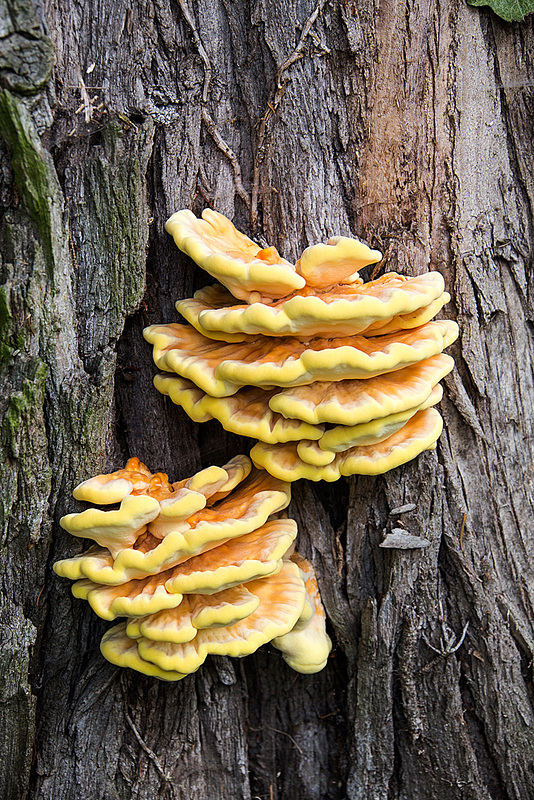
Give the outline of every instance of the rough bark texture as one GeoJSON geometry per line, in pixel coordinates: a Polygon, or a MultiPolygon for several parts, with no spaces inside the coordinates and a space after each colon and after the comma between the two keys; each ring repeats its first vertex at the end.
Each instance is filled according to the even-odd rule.
{"type": "Polygon", "coordinates": [[[458,0],[407,0],[399,2],[284,0],[143,0],[137,3],[0,0],[1,264],[0,322],[2,531],[0,605],[0,795],[10,800],[288,798],[312,800],[523,800],[534,797],[534,657],[533,494],[533,203],[534,33],[532,19],[512,25],[458,0]],[[445,312],[460,324],[456,372],[447,379],[442,409],[446,424],[438,449],[383,477],[294,486],[292,510],[300,525],[300,548],[316,566],[336,648],[326,670],[315,676],[296,675],[270,646],[240,662],[214,657],[196,674],[173,686],[113,668],[101,658],[97,645],[106,626],[51,571],[52,562],[81,548],[57,526],[60,515],[77,507],[70,495],[76,482],[135,455],[175,479],[249,449],[250,443],[224,433],[215,422],[198,427],[152,388],[151,352],[140,336],[144,324],[176,319],[173,303],[208,281],[173,245],[162,229],[169,214],[185,206],[198,212],[208,204],[229,216],[243,229],[293,259],[304,247],[334,234],[357,235],[386,253],[381,267],[411,274],[438,268],[454,298],[445,312]],[[384,551],[378,547],[394,509],[411,502],[417,507],[402,517],[408,530],[432,540],[426,551],[384,551]]]}

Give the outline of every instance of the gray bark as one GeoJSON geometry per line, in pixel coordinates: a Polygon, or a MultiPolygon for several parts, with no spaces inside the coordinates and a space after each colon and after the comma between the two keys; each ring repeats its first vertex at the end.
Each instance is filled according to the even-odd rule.
{"type": "Polygon", "coordinates": [[[2,534],[0,600],[0,795],[13,800],[140,798],[305,798],[309,800],[523,800],[534,796],[533,428],[532,252],[534,71],[533,18],[512,25],[455,0],[408,0],[404,3],[193,0],[142,0],[136,3],[0,0],[1,266],[0,314],[2,534]],[[214,657],[195,674],[172,686],[115,668],[103,661],[97,646],[106,625],[51,571],[52,562],[82,549],[57,524],[62,514],[77,507],[70,494],[77,482],[136,456],[175,480],[249,449],[250,442],[225,433],[215,422],[198,427],[152,388],[151,348],[140,337],[144,324],[175,320],[174,302],[210,280],[179,253],[162,229],[169,214],[185,206],[198,212],[208,204],[232,218],[241,229],[294,259],[305,246],[336,234],[355,235],[385,252],[381,269],[413,274],[437,268],[453,297],[445,313],[458,321],[461,333],[442,405],[446,425],[437,450],[385,476],[295,485],[291,510],[300,525],[299,549],[315,563],[335,648],[326,670],[315,676],[295,675],[271,646],[240,662],[214,657]],[[432,542],[425,550],[381,550],[384,531],[398,524],[389,511],[409,502],[417,507],[401,517],[408,531],[432,542]],[[468,623],[465,640],[455,652],[437,654],[447,636],[456,645],[468,623]]]}

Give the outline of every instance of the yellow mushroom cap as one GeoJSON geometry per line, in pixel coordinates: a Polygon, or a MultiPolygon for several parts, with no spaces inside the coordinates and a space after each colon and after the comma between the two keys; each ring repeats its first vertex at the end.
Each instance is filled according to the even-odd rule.
{"type": "Polygon", "coordinates": [[[191,610],[191,619],[195,627],[199,630],[220,627],[229,627],[248,617],[259,607],[260,599],[258,595],[253,593],[244,585],[237,585],[212,595],[191,595],[187,597],[191,610]]]}
{"type": "MultiPolygon", "coordinates": [[[[221,492],[227,493],[238,483],[250,474],[251,468],[250,460],[245,456],[238,456],[237,459],[224,467],[212,466],[206,468],[200,471],[184,482],[183,486],[190,490],[202,493],[208,500],[221,492]]],[[[181,482],[173,485],[176,487],[181,486],[181,482]]]]}
{"type": "Polygon", "coordinates": [[[298,441],[296,451],[298,456],[304,463],[319,467],[326,466],[334,460],[335,456],[335,452],[327,449],[322,449],[317,441],[303,440],[299,442],[298,441]]]}
{"type": "Polygon", "coordinates": [[[165,586],[165,580],[158,575],[143,579],[133,580],[119,586],[110,586],[96,583],[87,579],[78,580],[72,587],[72,593],[76,598],[87,600],[97,615],[105,620],[112,620],[120,616],[141,617],[170,608],[174,608],[182,603],[182,595],[168,592],[165,586]]]}
{"type": "Polygon", "coordinates": [[[271,409],[289,418],[298,418],[315,425],[327,423],[348,426],[364,424],[419,405],[427,400],[436,384],[452,370],[455,361],[449,356],[441,353],[407,367],[364,380],[322,381],[309,385],[286,389],[273,395],[268,402],[271,409]]]}
{"type": "Polygon", "coordinates": [[[307,343],[289,339],[270,339],[264,336],[255,343],[225,344],[207,339],[191,327],[183,325],[152,326],[144,330],[145,339],[154,344],[154,361],[159,368],[187,378],[213,397],[230,396],[246,385],[291,387],[309,384],[317,381],[368,378],[407,366],[439,353],[458,337],[458,326],[452,320],[430,322],[420,328],[372,338],[356,336],[339,339],[314,339],[307,343]]]}
{"type": "Polygon", "coordinates": [[[195,638],[198,630],[192,623],[188,597],[184,599],[176,613],[170,616],[164,612],[140,618],[130,618],[127,623],[126,634],[132,639],[149,638],[153,641],[170,641],[176,644],[186,643],[195,638]]]}
{"type": "Polygon", "coordinates": [[[132,482],[124,478],[117,478],[106,475],[100,475],[87,480],[81,483],[74,489],[73,494],[74,498],[78,500],[101,504],[113,504],[119,502],[132,492],[133,486],[132,482]]]}
{"type": "Polygon", "coordinates": [[[194,422],[204,422],[214,418],[218,420],[225,429],[233,433],[272,443],[320,438],[324,432],[324,426],[314,426],[297,419],[288,419],[270,409],[269,400],[278,390],[267,391],[256,387],[245,387],[229,397],[216,398],[205,393],[189,380],[175,375],[159,374],[154,377],[154,385],[161,393],[169,396],[174,403],[181,406],[194,422]]]}
{"type": "Polygon", "coordinates": [[[212,491],[208,497],[208,505],[212,505],[228,496],[236,487],[250,475],[252,468],[252,463],[249,457],[245,455],[237,455],[224,465],[224,469],[228,478],[216,487],[213,487],[212,491]]]}
{"type": "Polygon", "coordinates": [[[180,605],[171,611],[163,611],[128,623],[127,634],[133,638],[145,638],[155,642],[170,642],[176,644],[186,643],[193,640],[199,630],[231,626],[251,615],[258,607],[260,603],[259,597],[248,590],[246,586],[238,585],[211,595],[196,594],[187,596],[180,605]]]}
{"type": "Polygon", "coordinates": [[[181,487],[177,489],[167,498],[161,501],[159,509],[159,515],[152,521],[149,529],[151,534],[158,539],[163,539],[168,535],[177,531],[187,531],[190,526],[187,520],[195,513],[206,506],[206,498],[203,493],[181,487]]]}
{"type": "Polygon", "coordinates": [[[301,615],[305,600],[305,586],[297,565],[291,562],[285,562],[280,572],[276,575],[247,583],[247,590],[261,599],[257,610],[242,620],[231,626],[201,629],[191,641],[181,644],[165,642],[155,642],[145,638],[138,639],[138,650],[141,657],[157,665],[162,669],[188,673],[196,670],[204,661],[208,654],[223,655],[238,657],[248,655],[267,642],[290,631],[301,615]]]}
{"type": "Polygon", "coordinates": [[[282,651],[284,660],[295,671],[306,674],[316,673],[324,668],[332,647],[332,643],[326,632],[326,616],[321,601],[316,578],[312,565],[296,553],[290,558],[298,565],[305,583],[306,593],[306,601],[303,613],[291,631],[272,640],[272,644],[277,648],[282,651]]]}
{"type": "MultiPolygon", "coordinates": [[[[443,393],[443,388],[439,384],[432,389],[428,398],[420,405],[365,423],[353,426],[336,426],[326,431],[319,441],[312,443],[322,450],[335,453],[342,452],[352,447],[378,444],[388,438],[401,429],[417,412],[435,405],[441,401],[443,393]]],[[[299,447],[299,455],[303,457],[301,452],[299,447]]]]}
{"type": "Polygon", "coordinates": [[[442,386],[435,386],[426,401],[418,406],[365,423],[353,426],[336,426],[327,430],[320,440],[316,441],[302,440],[297,445],[297,454],[302,461],[314,466],[325,466],[333,462],[336,454],[343,452],[351,448],[378,444],[387,439],[404,427],[407,422],[418,412],[439,403],[443,394],[442,386]]]}
{"type": "Polygon", "coordinates": [[[306,288],[283,299],[267,304],[257,302],[249,305],[238,304],[230,294],[220,286],[209,286],[197,291],[193,298],[177,302],[176,308],[198,331],[207,337],[228,342],[253,341],[258,334],[277,337],[294,336],[300,339],[319,337],[333,338],[358,334],[377,335],[420,326],[430,320],[451,297],[444,291],[443,277],[438,272],[429,272],[419,276],[410,277],[389,273],[374,281],[361,285],[338,286],[328,292],[316,293],[306,288]]]}
{"type": "Polygon", "coordinates": [[[316,481],[336,481],[342,476],[358,474],[375,475],[384,473],[409,461],[427,449],[433,449],[442,429],[442,418],[435,409],[429,408],[414,415],[401,430],[378,444],[352,448],[337,454],[330,464],[322,466],[315,466],[305,462],[299,457],[296,444],[291,443],[280,445],[268,445],[260,442],[253,447],[250,455],[255,464],[283,480],[292,481],[304,478],[316,481]]]}
{"type": "Polygon", "coordinates": [[[71,580],[78,581],[86,578],[83,571],[83,567],[87,559],[93,559],[95,563],[99,563],[102,567],[113,564],[113,558],[108,549],[95,546],[91,547],[85,552],[69,558],[59,560],[53,563],[53,571],[60,577],[67,578],[71,580]]]}
{"type": "Polygon", "coordinates": [[[152,474],[148,469],[137,457],[129,459],[124,468],[109,474],[98,475],[80,483],[73,491],[73,495],[77,500],[100,504],[110,504],[120,502],[129,494],[147,494],[159,500],[172,491],[167,476],[163,473],[152,474]]]}
{"type": "Polygon", "coordinates": [[[307,285],[321,289],[357,279],[357,271],[363,267],[377,262],[382,259],[382,255],[379,251],[371,250],[368,246],[356,239],[342,236],[337,236],[329,239],[327,245],[319,244],[311,246],[304,250],[296,265],[297,272],[305,278],[307,285]]]}
{"type": "Polygon", "coordinates": [[[173,214],[167,222],[165,228],[172,235],[177,246],[205,270],[217,279],[231,291],[234,296],[247,302],[252,297],[260,296],[267,299],[282,297],[303,286],[305,282],[303,278],[297,274],[293,265],[279,256],[274,248],[263,249],[235,228],[231,222],[221,214],[207,208],[202,214],[202,219],[197,219],[191,211],[182,210],[173,214]]]}
{"type": "Polygon", "coordinates": [[[186,674],[161,669],[154,664],[141,658],[138,651],[137,643],[126,635],[126,623],[123,622],[107,631],[102,639],[100,647],[102,654],[109,662],[122,667],[128,667],[148,676],[168,681],[176,681],[185,678],[186,674]]]}
{"type": "Polygon", "coordinates": [[[433,319],[443,307],[446,304],[450,301],[450,294],[444,292],[434,300],[410,313],[399,314],[394,316],[389,320],[377,320],[368,326],[364,333],[367,336],[380,336],[385,335],[399,331],[411,329],[422,326],[433,319]]]}
{"type": "Polygon", "coordinates": [[[142,617],[179,606],[182,601],[183,593],[195,593],[212,594],[227,588],[274,573],[281,568],[282,558],[292,545],[297,533],[296,523],[292,520],[282,519],[270,521],[251,533],[225,543],[200,555],[190,558],[179,566],[146,578],[134,579],[119,585],[109,585],[97,583],[88,579],[77,580],[72,589],[74,596],[88,601],[97,615],[106,620],[112,620],[119,616],[142,617]]]}
{"type": "Polygon", "coordinates": [[[75,580],[86,578],[96,583],[110,585],[122,584],[135,578],[142,578],[162,572],[183,562],[194,556],[207,551],[230,539],[252,532],[264,524],[271,515],[287,507],[290,501],[290,484],[274,478],[262,470],[254,470],[239,487],[238,491],[225,497],[212,508],[207,507],[188,517],[186,530],[182,521],[160,541],[152,536],[137,540],[134,546],[120,550],[114,559],[107,549],[93,548],[86,553],[56,562],[54,569],[58,575],[75,580]]]}
{"type": "Polygon", "coordinates": [[[90,538],[107,548],[114,555],[132,545],[146,529],[146,525],[159,515],[160,507],[157,499],[144,495],[135,496],[129,495],[122,500],[119,510],[105,511],[91,508],[79,513],[68,514],[60,520],[60,525],[71,534],[79,537],[90,538]]]}
{"type": "Polygon", "coordinates": [[[226,542],[213,549],[189,559],[178,567],[166,574],[166,588],[171,592],[208,594],[274,573],[280,568],[282,557],[288,552],[297,534],[296,522],[290,519],[275,519],[267,522],[252,532],[226,542]]]}
{"type": "Polygon", "coordinates": [[[250,473],[252,466],[249,458],[245,456],[238,456],[223,467],[211,466],[197,473],[193,477],[172,484],[172,494],[160,501],[160,515],[151,524],[149,529],[151,534],[157,538],[161,539],[173,532],[180,531],[186,531],[190,526],[189,520],[196,512],[226,496],[250,473]]]}
{"type": "Polygon", "coordinates": [[[250,459],[246,456],[239,456],[235,457],[223,467],[211,466],[200,471],[190,478],[172,484],[173,494],[160,502],[160,516],[152,522],[149,528],[151,534],[157,538],[161,539],[173,532],[181,531],[185,532],[190,526],[189,519],[198,511],[224,498],[251,473],[252,465],[250,459]]]}

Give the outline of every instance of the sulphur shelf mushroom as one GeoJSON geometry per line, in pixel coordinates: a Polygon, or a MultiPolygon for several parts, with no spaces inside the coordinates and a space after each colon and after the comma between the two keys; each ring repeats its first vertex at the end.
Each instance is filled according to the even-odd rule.
{"type": "Polygon", "coordinates": [[[185,210],[174,213],[165,225],[166,229],[173,237],[178,247],[230,290],[235,296],[248,302],[250,298],[274,298],[283,297],[295,289],[302,288],[305,284],[304,278],[297,273],[295,267],[279,256],[274,247],[262,249],[234,227],[232,223],[222,215],[207,208],[202,215],[202,219],[197,219],[192,212],[185,210]]]}
{"type": "Polygon", "coordinates": [[[399,330],[418,327],[432,319],[451,297],[444,290],[444,280],[438,272],[430,272],[419,276],[407,277],[390,273],[366,284],[359,283],[337,286],[326,292],[300,292],[270,303],[239,304],[229,292],[219,285],[210,286],[197,291],[193,298],[176,302],[176,308],[192,326],[207,337],[230,342],[239,341],[252,341],[260,335],[280,337],[291,336],[305,340],[315,337],[333,338],[357,334],[380,335],[399,330]]]}
{"type": "Polygon", "coordinates": [[[439,272],[410,276],[388,273],[366,283],[358,275],[359,269],[379,261],[382,255],[356,239],[335,237],[307,248],[294,265],[280,257],[274,248],[261,249],[219,213],[207,209],[199,220],[186,209],[173,215],[166,225],[179,248],[220,281],[175,304],[187,324],[174,323],[148,326],[143,335],[153,347],[153,358],[161,373],[154,378],[155,387],[178,405],[197,423],[217,419],[227,431],[259,440],[250,453],[255,465],[288,482],[302,478],[331,481],[351,474],[377,474],[399,466],[434,446],[442,428],[441,416],[433,407],[443,396],[439,382],[453,367],[453,360],[442,353],[459,335],[454,321],[433,319],[450,299],[439,272]]]}
{"type": "Polygon", "coordinates": [[[110,662],[165,680],[178,680],[197,670],[209,654],[245,656],[271,640],[292,668],[305,674],[323,669],[332,646],[325,630],[323,611],[311,565],[294,552],[297,524],[280,513],[290,503],[290,484],[254,468],[247,456],[238,456],[223,467],[208,467],[190,478],[172,484],[164,473],[153,474],[136,458],[130,459],[123,470],[85,480],[73,492],[77,499],[115,508],[99,509],[93,507],[63,517],[60,525],[72,534],[98,542],[83,554],[56,562],[54,572],[75,581],[72,591],[75,597],[87,600],[97,615],[106,620],[127,618],[110,629],[102,638],[101,651],[110,662]]]}

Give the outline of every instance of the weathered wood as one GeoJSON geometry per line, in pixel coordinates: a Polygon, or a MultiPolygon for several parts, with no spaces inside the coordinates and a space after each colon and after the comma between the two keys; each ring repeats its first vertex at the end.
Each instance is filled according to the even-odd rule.
{"type": "Polygon", "coordinates": [[[534,618],[532,249],[534,32],[531,18],[513,25],[455,0],[395,3],[144,0],[133,4],[3,0],[0,48],[0,265],[2,526],[0,617],[5,633],[0,642],[0,795],[16,800],[138,798],[305,798],[316,800],[522,800],[534,796],[534,618]],[[442,272],[453,298],[445,313],[460,323],[456,371],[447,378],[442,410],[446,425],[437,450],[385,476],[295,485],[291,510],[300,525],[300,548],[316,567],[336,649],[325,671],[313,677],[294,674],[271,646],[240,662],[214,657],[195,674],[172,686],[114,668],[102,660],[97,645],[106,626],[50,570],[53,561],[82,548],[58,527],[59,516],[78,505],[69,496],[77,481],[135,455],[177,479],[249,449],[250,441],[227,434],[215,422],[198,426],[152,388],[151,351],[140,335],[144,324],[177,319],[173,303],[210,280],[178,252],[162,228],[170,213],[185,206],[198,212],[208,204],[231,217],[239,227],[294,259],[305,246],[334,234],[357,235],[385,252],[382,268],[413,274],[432,268],[442,272]],[[384,532],[400,525],[431,542],[424,550],[381,549],[384,532]],[[390,510],[409,504],[416,508],[393,518],[390,510]]]}

